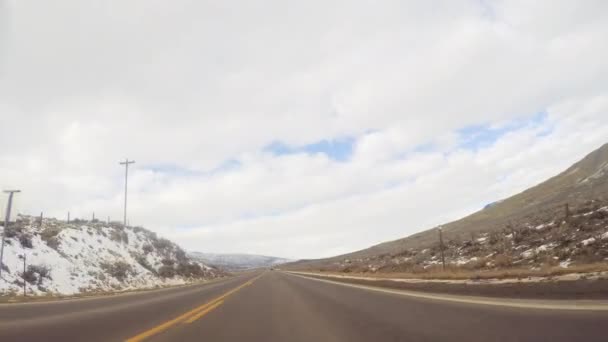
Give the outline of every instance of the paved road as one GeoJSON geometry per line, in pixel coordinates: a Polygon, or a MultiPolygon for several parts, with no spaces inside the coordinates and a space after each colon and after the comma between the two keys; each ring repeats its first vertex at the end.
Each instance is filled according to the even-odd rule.
{"type": "Polygon", "coordinates": [[[334,284],[285,273],[270,272],[249,274],[209,284],[131,295],[63,302],[16,305],[0,305],[0,341],[261,341],[343,341],[347,342],[372,341],[607,341],[608,311],[577,311],[522,308],[459,302],[406,296],[334,284]]]}

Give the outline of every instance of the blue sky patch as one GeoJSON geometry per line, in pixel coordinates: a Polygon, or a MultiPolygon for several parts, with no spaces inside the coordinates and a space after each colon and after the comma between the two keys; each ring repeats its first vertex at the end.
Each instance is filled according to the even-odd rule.
{"type": "Polygon", "coordinates": [[[266,146],[264,150],[272,153],[276,155],[285,155],[301,153],[314,154],[322,153],[326,155],[330,158],[337,161],[345,161],[349,159],[353,152],[355,139],[351,137],[344,138],[327,140],[322,140],[311,144],[300,146],[290,146],[280,141],[276,141],[266,146]]]}
{"type": "Polygon", "coordinates": [[[158,164],[146,165],[143,168],[159,173],[169,174],[177,176],[195,176],[199,173],[196,171],[181,167],[175,164],[167,163],[158,164]]]}
{"type": "MultiPolygon", "coordinates": [[[[531,116],[514,120],[500,126],[494,126],[489,124],[468,126],[458,130],[458,134],[460,137],[460,142],[459,147],[469,150],[476,150],[488,147],[492,145],[501,137],[509,133],[528,127],[538,127],[546,124],[548,114],[544,110],[531,116]]],[[[543,134],[548,135],[550,131],[543,130],[543,134]]]]}
{"type": "Polygon", "coordinates": [[[222,163],[218,166],[210,170],[206,171],[195,170],[187,168],[182,167],[176,164],[167,163],[161,164],[146,165],[142,168],[157,172],[179,177],[198,177],[211,176],[215,174],[221,173],[237,169],[242,166],[240,161],[234,159],[230,159],[222,163]]]}

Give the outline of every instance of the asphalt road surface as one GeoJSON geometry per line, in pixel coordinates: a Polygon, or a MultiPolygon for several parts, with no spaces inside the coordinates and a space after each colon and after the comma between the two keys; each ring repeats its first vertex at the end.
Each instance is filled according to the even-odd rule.
{"type": "Polygon", "coordinates": [[[262,342],[331,341],[357,342],[362,341],[601,341],[608,341],[608,306],[597,305],[584,309],[560,305],[535,308],[533,302],[527,307],[503,306],[501,301],[493,302],[425,298],[401,294],[397,291],[380,291],[326,282],[276,271],[267,271],[262,273],[253,273],[207,284],[109,297],[42,303],[14,304],[0,305],[0,341],[258,341],[262,342]]]}

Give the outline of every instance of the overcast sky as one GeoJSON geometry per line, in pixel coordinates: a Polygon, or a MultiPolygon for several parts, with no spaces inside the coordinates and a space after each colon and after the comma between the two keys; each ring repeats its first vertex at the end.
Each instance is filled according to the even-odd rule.
{"type": "Polygon", "coordinates": [[[121,218],[124,182],[120,159],[136,159],[130,174],[129,222],[149,228],[191,250],[210,252],[247,252],[298,258],[323,257],[356,250],[384,241],[399,238],[469,214],[498,199],[505,198],[553,176],[608,140],[608,1],[601,1],[222,1],[81,1],[0,0],[0,188],[21,188],[16,204],[18,212],[64,218],[69,210],[73,217],[121,218]]]}

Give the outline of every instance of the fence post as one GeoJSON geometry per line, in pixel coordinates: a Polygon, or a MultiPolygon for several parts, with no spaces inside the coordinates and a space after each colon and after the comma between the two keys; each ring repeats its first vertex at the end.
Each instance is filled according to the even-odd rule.
{"type": "Polygon", "coordinates": [[[444,251],[444,247],[442,233],[442,227],[439,227],[438,229],[439,233],[440,249],[442,265],[442,270],[445,271],[445,262],[444,251]]]}
{"type": "Polygon", "coordinates": [[[26,254],[24,250],[23,257],[23,294],[25,298],[26,296],[26,282],[25,278],[26,270],[26,254]]]}

